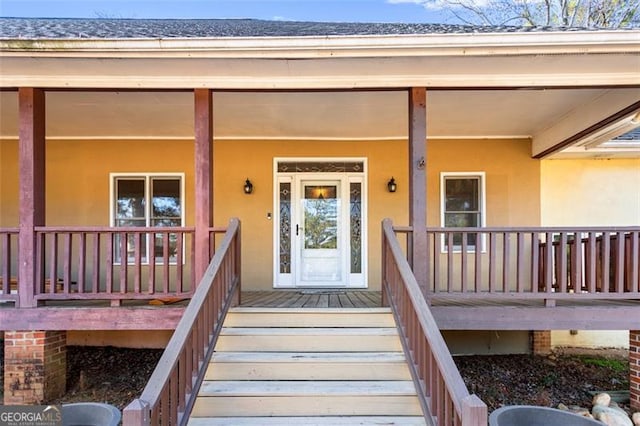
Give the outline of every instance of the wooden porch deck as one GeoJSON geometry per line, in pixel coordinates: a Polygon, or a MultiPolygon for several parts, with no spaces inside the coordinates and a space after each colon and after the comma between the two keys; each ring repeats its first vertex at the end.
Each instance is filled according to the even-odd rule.
{"type": "Polygon", "coordinates": [[[316,289],[312,290],[289,290],[242,292],[241,306],[246,307],[294,308],[372,308],[381,306],[381,291],[363,291],[329,290],[316,289]]]}

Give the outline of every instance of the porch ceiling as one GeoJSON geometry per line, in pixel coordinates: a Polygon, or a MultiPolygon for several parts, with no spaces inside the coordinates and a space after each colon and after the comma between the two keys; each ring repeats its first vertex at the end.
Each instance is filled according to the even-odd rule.
{"type": "MultiPolygon", "coordinates": [[[[299,139],[371,140],[407,138],[407,91],[347,91],[319,92],[218,92],[214,94],[214,134],[221,139],[299,139]]],[[[563,121],[574,123],[576,133],[607,117],[608,111],[594,114],[592,110],[601,110],[598,106],[609,98],[622,99],[621,105],[628,105],[630,100],[640,98],[637,88],[579,89],[556,89],[504,90],[443,90],[427,91],[427,136],[436,139],[531,138],[536,145],[536,137],[545,143],[547,139],[563,139],[554,129],[558,127],[572,127],[563,121]],[[586,116],[584,123],[577,117],[586,116]]],[[[189,92],[66,92],[47,92],[47,137],[63,139],[164,138],[193,140],[193,95],[189,92]]],[[[12,91],[0,92],[0,137],[15,138],[18,133],[17,93],[12,91]]],[[[606,156],[640,156],[640,149],[627,149],[606,156]]],[[[584,150],[583,156],[600,156],[597,152],[584,150]]]]}

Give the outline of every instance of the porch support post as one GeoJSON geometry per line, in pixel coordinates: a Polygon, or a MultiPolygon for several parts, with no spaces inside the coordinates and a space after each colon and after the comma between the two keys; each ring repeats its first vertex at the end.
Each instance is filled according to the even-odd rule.
{"type": "Polygon", "coordinates": [[[426,187],[426,87],[415,87],[409,89],[409,182],[409,224],[413,227],[412,238],[412,258],[410,259],[415,277],[425,296],[428,290],[427,269],[427,251],[426,214],[427,210],[426,203],[427,194],[426,187]]]}
{"type": "Polygon", "coordinates": [[[194,113],[195,147],[194,151],[195,159],[195,256],[194,262],[195,274],[195,286],[202,278],[210,260],[210,249],[209,230],[213,223],[213,114],[212,91],[208,89],[194,89],[194,95],[195,115],[194,113]]]}
{"type": "Polygon", "coordinates": [[[19,258],[18,274],[19,278],[18,288],[19,298],[18,303],[21,308],[33,307],[37,304],[34,299],[34,294],[36,279],[36,241],[35,226],[45,226],[45,94],[42,89],[30,88],[20,88],[18,93],[19,113],[19,258]]]}

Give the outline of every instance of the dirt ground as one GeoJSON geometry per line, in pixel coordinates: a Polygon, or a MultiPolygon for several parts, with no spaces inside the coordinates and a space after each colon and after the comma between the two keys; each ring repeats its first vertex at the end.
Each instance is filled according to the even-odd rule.
{"type": "MultiPolygon", "coordinates": [[[[557,407],[560,402],[568,406],[574,405],[591,408],[592,392],[629,390],[629,373],[628,352],[624,350],[578,350],[571,349],[557,351],[548,356],[521,355],[477,356],[455,357],[455,361],[470,392],[478,395],[488,406],[490,412],[504,405],[517,405],[521,404],[557,407]]],[[[620,406],[629,411],[628,400],[620,406]]]]}
{"type": "MultiPolygon", "coordinates": [[[[477,394],[488,406],[489,412],[503,405],[526,404],[531,405],[556,406],[560,403],[567,405],[578,405],[590,408],[592,395],[588,391],[629,390],[628,352],[619,350],[573,351],[557,351],[550,356],[514,355],[488,356],[466,356],[454,357],[470,392],[477,394]]],[[[67,392],[62,398],[46,402],[57,404],[84,401],[105,402],[122,409],[135,398],[139,396],[161,355],[162,350],[136,349],[125,349],[109,347],[68,347],[67,372],[67,392]]],[[[4,364],[0,349],[0,366],[4,364]]]]}

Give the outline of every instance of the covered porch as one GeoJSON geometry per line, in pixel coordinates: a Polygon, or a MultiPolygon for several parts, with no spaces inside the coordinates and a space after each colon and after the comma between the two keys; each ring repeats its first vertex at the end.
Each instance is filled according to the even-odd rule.
{"type": "Polygon", "coordinates": [[[236,305],[259,303],[318,305],[390,305],[425,419],[443,424],[485,425],[487,408],[462,383],[439,330],[593,328],[638,330],[640,287],[640,231],[633,210],[618,223],[566,223],[543,212],[543,158],[637,158],[636,147],[605,145],[609,139],[637,125],[639,108],[636,33],[520,33],[514,34],[427,34],[394,36],[300,37],[291,45],[283,38],[146,39],[40,40],[27,50],[21,40],[0,40],[3,64],[1,85],[0,326],[3,330],[176,330],[146,392],[125,411],[125,425],[186,422],[205,374],[201,364],[210,358],[229,308],[236,305]],[[336,279],[315,295],[300,273],[304,212],[285,209],[304,200],[305,176],[312,174],[317,185],[333,184],[343,206],[323,232],[340,226],[334,238],[317,240],[335,250],[336,279]],[[310,169],[281,172],[278,159],[315,164],[358,161],[352,173],[310,169]],[[462,176],[469,178],[449,194],[446,183],[462,176]],[[189,301],[150,306],[148,300],[189,301]]]}

